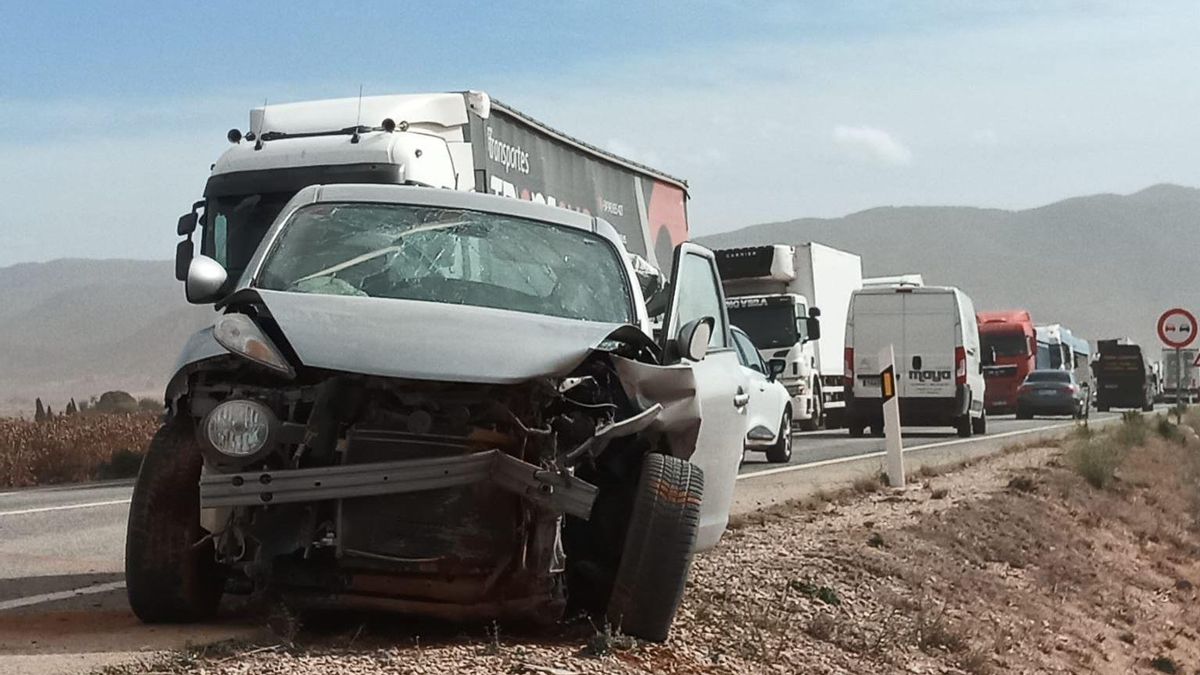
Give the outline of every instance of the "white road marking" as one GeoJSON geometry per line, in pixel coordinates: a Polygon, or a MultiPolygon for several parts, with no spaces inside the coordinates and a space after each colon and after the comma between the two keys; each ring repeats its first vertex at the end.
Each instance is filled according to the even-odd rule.
{"type": "MultiPolygon", "coordinates": [[[[870,453],[843,457],[803,464],[791,465],[737,475],[737,480],[766,476],[800,470],[805,470],[840,464],[870,458],[884,457],[886,453],[882,451],[870,453]]],[[[1053,430],[1073,426],[1073,421],[1034,428],[987,435],[969,439],[959,439],[907,447],[902,450],[906,453],[916,451],[1009,437],[1053,430]]]]}
{"type": "Polygon", "coordinates": [[[125,588],[125,581],[116,581],[63,591],[42,594],[13,599],[5,601],[0,601],[0,611],[4,611],[29,606],[73,598],[78,596],[104,593],[125,588]]]}
{"type": "Polygon", "coordinates": [[[132,499],[126,498],[126,499],[87,503],[33,508],[8,511],[0,511],[0,517],[69,510],[129,504],[132,499]]]}

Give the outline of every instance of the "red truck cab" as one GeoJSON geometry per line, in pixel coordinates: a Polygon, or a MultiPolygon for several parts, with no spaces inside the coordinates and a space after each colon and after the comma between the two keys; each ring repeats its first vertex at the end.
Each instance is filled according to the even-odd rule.
{"type": "Polygon", "coordinates": [[[1017,390],[1026,377],[1036,366],[1036,334],[1029,312],[1025,310],[995,312],[981,312],[977,314],[981,343],[983,367],[986,385],[985,394],[985,408],[990,413],[1015,411],[1017,390]]]}

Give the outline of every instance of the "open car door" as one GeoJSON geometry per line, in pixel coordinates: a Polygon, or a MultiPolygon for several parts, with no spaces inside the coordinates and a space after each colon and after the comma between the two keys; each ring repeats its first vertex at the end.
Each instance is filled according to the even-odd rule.
{"type": "Polygon", "coordinates": [[[728,522],[734,487],[747,429],[746,407],[749,401],[749,381],[742,369],[732,339],[723,291],[714,256],[710,250],[686,241],[675,249],[670,286],[670,297],[660,336],[664,353],[670,359],[684,359],[677,344],[680,331],[693,321],[709,317],[715,320],[707,352],[699,361],[689,362],[695,374],[696,398],[700,405],[701,419],[695,450],[690,460],[704,471],[705,486],[696,545],[697,550],[709,549],[718,542],[728,522]]]}

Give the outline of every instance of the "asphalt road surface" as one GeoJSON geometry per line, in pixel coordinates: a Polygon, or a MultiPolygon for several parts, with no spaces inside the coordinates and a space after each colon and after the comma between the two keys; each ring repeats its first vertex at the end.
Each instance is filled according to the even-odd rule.
{"type": "MultiPolygon", "coordinates": [[[[122,572],[125,522],[132,486],[123,483],[0,492],[0,614],[45,609],[90,609],[117,610],[125,608],[122,572]]],[[[883,438],[850,438],[845,429],[798,434],[795,439],[792,465],[803,464],[882,451],[883,438]]],[[[1068,418],[1043,418],[1019,421],[1010,416],[989,419],[989,436],[1071,423],[1068,418]]],[[[905,447],[960,441],[951,429],[905,428],[905,447]]],[[[742,474],[778,468],[782,465],[768,464],[761,453],[750,452],[742,474]]],[[[1097,418],[1116,416],[1093,413],[1097,418]]]]}

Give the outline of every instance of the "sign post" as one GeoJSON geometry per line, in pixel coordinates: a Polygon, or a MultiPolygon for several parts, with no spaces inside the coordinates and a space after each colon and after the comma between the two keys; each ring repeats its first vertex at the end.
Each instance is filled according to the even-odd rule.
{"type": "Polygon", "coordinates": [[[902,440],[894,361],[894,348],[890,344],[880,352],[879,361],[881,368],[880,381],[885,440],[887,474],[890,486],[902,489],[905,485],[905,477],[902,450],[902,440]]]}
{"type": "Polygon", "coordinates": [[[1183,370],[1183,359],[1182,350],[1192,344],[1197,336],[1198,326],[1196,317],[1190,312],[1181,308],[1174,308],[1166,311],[1160,317],[1157,324],[1157,331],[1161,341],[1169,348],[1173,348],[1175,352],[1174,364],[1176,385],[1175,398],[1176,405],[1181,405],[1184,399],[1183,370]]]}

